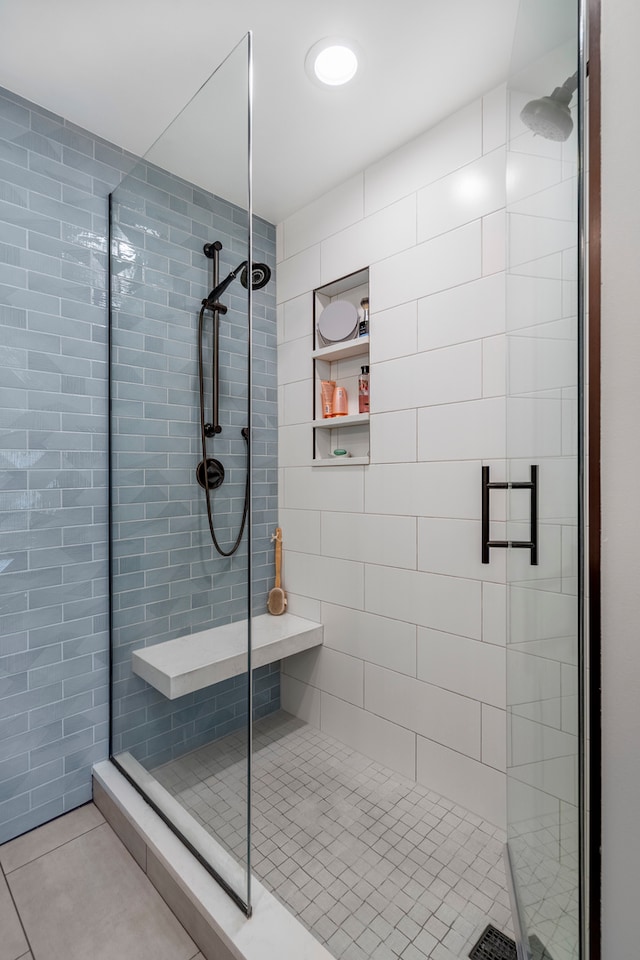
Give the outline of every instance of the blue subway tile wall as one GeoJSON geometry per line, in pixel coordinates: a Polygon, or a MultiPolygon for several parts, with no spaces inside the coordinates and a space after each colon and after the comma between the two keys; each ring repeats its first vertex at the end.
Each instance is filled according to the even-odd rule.
{"type": "MultiPolygon", "coordinates": [[[[112,237],[112,521],[113,543],[113,754],[128,752],[149,769],[246,723],[247,674],[168,703],[165,699],[131,672],[133,650],[248,617],[248,564],[246,536],[232,557],[219,556],[210,537],[204,493],[195,480],[195,468],[202,458],[198,374],[198,329],[201,300],[213,287],[212,263],[203,253],[203,242],[221,241],[220,279],[247,258],[245,212],[147,163],[139,163],[113,194],[111,213],[112,237]]],[[[222,461],[225,471],[224,484],[211,492],[215,533],[223,550],[230,550],[242,525],[248,450],[241,430],[248,425],[248,332],[246,292],[238,280],[220,297],[229,311],[220,318],[219,421],[223,431],[207,442],[207,454],[222,461]]],[[[273,283],[254,293],[254,411],[269,391],[269,403],[252,416],[253,503],[257,511],[252,523],[252,611],[264,614],[272,569],[271,534],[277,522],[277,459],[275,296],[273,283]]],[[[211,420],[212,313],[204,312],[206,421],[211,420]]],[[[254,258],[275,268],[273,228],[255,236],[254,258]]],[[[278,697],[262,697],[262,674],[254,676],[254,712],[278,709],[278,697]]]]}
{"type": "MultiPolygon", "coordinates": [[[[107,196],[130,168],[133,160],[115,146],[0,88],[0,843],[85,802],[91,795],[90,765],[108,754],[108,666],[107,317],[107,196]]],[[[198,285],[185,256],[171,258],[176,286],[134,306],[162,327],[190,298],[183,283],[198,285]]],[[[176,530],[185,518],[173,515],[168,521],[185,546],[158,535],[156,552],[171,551],[169,567],[145,570],[150,590],[180,578],[191,561],[191,532],[176,530]]],[[[273,348],[272,373],[275,368],[275,323],[272,297],[266,292],[256,311],[257,344],[273,348]]],[[[178,404],[180,387],[167,398],[162,365],[150,370],[144,403],[178,404]]],[[[167,444],[173,444],[171,470],[187,450],[177,421],[154,453],[165,454],[167,444]]],[[[273,227],[258,224],[256,258],[273,263],[273,227]]],[[[157,272],[161,287],[166,252],[159,237],[144,269],[157,272]]],[[[134,518],[139,507],[160,512],[174,501],[170,499],[126,504],[134,518]]],[[[143,334],[142,351],[163,359],[157,333],[143,334]]],[[[266,590],[271,574],[266,563],[257,570],[256,601],[266,590]]],[[[191,207],[177,206],[182,182],[169,206],[176,213],[191,217],[191,207]]],[[[125,576],[135,572],[135,557],[120,558],[125,576]]],[[[274,397],[273,414],[266,415],[264,429],[275,429],[275,388],[268,388],[274,397]]],[[[130,401],[141,401],[135,377],[129,380],[130,401]]],[[[275,477],[275,453],[266,459],[267,478],[275,477]]],[[[184,356],[164,357],[177,374],[184,356]]],[[[272,503],[276,481],[268,479],[266,497],[272,503]]],[[[204,192],[190,188],[196,208],[204,192]]],[[[187,630],[194,605],[182,613],[187,630]]],[[[266,513],[263,533],[276,523],[266,513]]],[[[174,222],[164,224],[171,232],[182,228],[174,222]]],[[[138,438],[131,432],[132,452],[138,438]]],[[[163,603],[162,590],[154,602],[163,603]]]]}

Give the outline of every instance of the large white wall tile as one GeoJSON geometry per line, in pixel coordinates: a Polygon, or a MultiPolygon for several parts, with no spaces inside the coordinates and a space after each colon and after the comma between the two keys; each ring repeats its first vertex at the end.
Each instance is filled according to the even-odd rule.
{"type": "Polygon", "coordinates": [[[506,772],[506,744],[507,740],[506,723],[506,712],[483,703],[482,708],[482,762],[502,772],[506,772]]]}
{"type": "Polygon", "coordinates": [[[280,424],[278,434],[278,462],[280,467],[301,466],[308,465],[311,458],[311,447],[310,430],[308,424],[302,424],[286,425],[280,424]]]}
{"type": "Polygon", "coordinates": [[[368,214],[392,203],[399,198],[415,191],[480,156],[482,152],[482,120],[481,101],[478,100],[457,112],[420,136],[365,170],[365,212],[368,214]]]}
{"type": "Polygon", "coordinates": [[[562,282],[556,279],[524,276],[508,274],[506,282],[507,324],[508,330],[517,330],[547,323],[562,317],[562,282]]]}
{"type": "Polygon", "coordinates": [[[282,385],[281,395],[282,399],[279,412],[280,421],[283,426],[305,422],[308,423],[311,419],[313,382],[311,378],[282,385]]]}
{"type": "Polygon", "coordinates": [[[324,628],[324,645],[369,662],[411,676],[416,676],[416,625],[377,616],[367,613],[327,603],[322,603],[321,618],[324,628]]]}
{"type": "Polygon", "coordinates": [[[507,338],[503,335],[485,338],[482,344],[482,391],[484,397],[499,396],[505,396],[507,384],[507,362],[506,358],[507,338]]]}
{"type": "Polygon", "coordinates": [[[483,622],[482,637],[483,641],[492,644],[506,644],[507,609],[507,585],[485,582],[482,587],[483,599],[483,622]]]}
{"type": "Polygon", "coordinates": [[[283,336],[285,341],[290,341],[311,335],[313,324],[312,320],[313,312],[312,292],[308,292],[285,302],[279,308],[283,313],[283,336]]]}
{"type": "Polygon", "coordinates": [[[479,494],[481,478],[481,461],[458,461],[454,462],[428,462],[381,465],[370,465],[365,482],[365,510],[371,513],[392,513],[398,515],[473,518],[480,518],[481,503],[479,494]]]}
{"type": "Polygon", "coordinates": [[[423,297],[436,292],[479,278],[482,272],[481,259],[481,221],[475,221],[372,265],[370,276],[371,302],[380,310],[423,297]]]}
{"type": "Polygon", "coordinates": [[[279,511],[279,523],[283,532],[283,542],[286,549],[296,552],[320,553],[320,511],[308,510],[291,510],[281,507],[279,511]]]}
{"type": "Polygon", "coordinates": [[[294,509],[327,510],[351,512],[362,512],[364,504],[364,489],[362,468],[355,466],[341,466],[337,469],[305,467],[290,468],[286,472],[283,497],[281,492],[281,502],[285,508],[294,509]]]}
{"type": "Polygon", "coordinates": [[[364,174],[359,173],[290,216],[283,224],[284,236],[284,255],[288,258],[334,234],[362,218],[364,214],[364,174]]]}
{"type": "Polygon", "coordinates": [[[572,340],[547,339],[543,337],[529,337],[513,334],[508,337],[508,359],[509,379],[512,393],[524,393],[562,388],[576,384],[578,372],[576,360],[576,343],[572,340]]]}
{"type": "Polygon", "coordinates": [[[481,737],[481,706],[478,702],[410,677],[404,676],[374,665],[365,664],[365,709],[468,756],[480,759],[481,737]]]}
{"type": "Polygon", "coordinates": [[[422,351],[471,340],[502,334],[506,327],[505,304],[505,275],[496,274],[437,293],[418,301],[418,349],[422,351]]]}
{"type": "Polygon", "coordinates": [[[499,210],[482,218],[482,272],[483,276],[499,273],[505,270],[507,259],[506,215],[504,210],[499,210]]]}
{"type": "Polygon", "coordinates": [[[395,724],[323,692],[322,701],[321,730],[376,761],[410,778],[415,780],[415,734],[395,724]]]}
{"type": "Polygon", "coordinates": [[[423,408],[418,411],[418,458],[424,460],[504,459],[506,451],[506,417],[505,400],[501,398],[489,398],[469,402],[448,404],[423,408]]]}
{"type": "Polygon", "coordinates": [[[412,569],[416,569],[416,519],[412,517],[403,517],[368,514],[352,514],[323,512],[321,522],[321,536],[322,552],[325,556],[412,569]]]}
{"type": "Polygon", "coordinates": [[[486,765],[419,736],[417,740],[417,777],[418,781],[499,827],[504,830],[506,826],[506,779],[504,774],[486,765]]]}
{"type": "Polygon", "coordinates": [[[281,674],[281,705],[282,709],[318,729],[320,728],[321,692],[315,688],[299,681],[285,674],[281,674]]]}
{"type": "Polygon", "coordinates": [[[505,702],[506,668],[504,647],[495,646],[466,638],[418,627],[418,678],[433,685],[504,709],[505,702]]]}
{"type": "Polygon", "coordinates": [[[478,340],[383,362],[375,366],[375,408],[381,412],[455,402],[479,398],[482,393],[482,346],[478,340]]]}
{"type": "MultiPolygon", "coordinates": [[[[543,397],[527,397],[509,396],[506,403],[507,449],[510,456],[517,458],[532,458],[530,462],[542,457],[556,457],[562,455],[562,400],[543,397]]],[[[510,381],[510,390],[518,389],[518,385],[510,381]]]]}
{"type": "Polygon", "coordinates": [[[483,133],[483,152],[488,153],[505,144],[507,136],[506,120],[507,116],[507,91],[506,82],[484,95],[482,99],[483,133]]]}
{"type": "Polygon", "coordinates": [[[291,613],[297,616],[314,621],[318,623],[322,623],[321,614],[321,601],[314,598],[304,597],[293,593],[287,589],[287,612],[291,613]]]}
{"type": "Polygon", "coordinates": [[[513,644],[520,644],[555,638],[575,636],[577,628],[577,605],[574,597],[540,589],[511,584],[509,600],[510,634],[513,644]]]}
{"type": "Polygon", "coordinates": [[[358,706],[363,706],[364,686],[364,665],[362,660],[322,646],[288,657],[282,661],[282,669],[286,675],[324,691],[358,706]]]}
{"type": "Polygon", "coordinates": [[[307,336],[282,343],[278,346],[277,359],[277,374],[278,384],[283,384],[301,380],[310,380],[313,376],[313,369],[311,357],[312,345],[312,337],[310,331],[307,336]]]}
{"type": "Polygon", "coordinates": [[[286,551],[283,564],[283,586],[297,594],[348,606],[358,609],[364,609],[364,573],[362,564],[309,554],[286,551]]]}
{"type": "Polygon", "coordinates": [[[575,735],[545,725],[520,716],[511,715],[509,721],[511,727],[510,740],[510,763],[515,766],[560,758],[570,758],[577,757],[578,749],[578,743],[575,735]]]}
{"type": "Polygon", "coordinates": [[[505,206],[505,149],[501,147],[422,189],[417,195],[418,243],[431,238],[500,209],[505,206]]]}
{"type": "Polygon", "coordinates": [[[326,283],[404,250],[416,243],[416,195],[411,195],[363,219],[323,241],[321,245],[321,270],[322,282],[326,283]]]}
{"type": "Polygon", "coordinates": [[[312,290],[320,285],[320,245],[318,244],[280,262],[278,267],[277,288],[277,302],[281,303],[297,297],[312,290]]]}
{"type": "Polygon", "coordinates": [[[575,247],[577,240],[577,231],[575,222],[548,219],[539,217],[510,213],[508,217],[509,223],[509,264],[515,265],[575,247]]]}
{"type": "Polygon", "coordinates": [[[516,705],[560,697],[561,671],[561,663],[521,653],[509,647],[507,653],[507,704],[516,705]]]}
{"type": "Polygon", "coordinates": [[[384,616],[455,633],[460,635],[479,639],[481,632],[481,587],[480,582],[373,565],[368,565],[365,570],[365,610],[384,616]]]}
{"type": "Polygon", "coordinates": [[[417,460],[417,415],[415,410],[404,410],[399,412],[372,414],[370,418],[370,432],[372,456],[372,462],[381,463],[406,463],[417,460]]]}
{"type": "Polygon", "coordinates": [[[398,357],[414,354],[417,350],[417,301],[411,301],[383,311],[377,311],[373,302],[370,324],[371,333],[370,348],[370,355],[372,364],[398,357]]]}
{"type": "MultiPolygon", "coordinates": [[[[418,569],[426,571],[455,577],[502,582],[506,580],[506,550],[497,550],[493,552],[490,564],[483,564],[481,558],[482,537],[481,530],[481,521],[437,518],[418,518],[418,569]]],[[[505,539],[504,525],[492,524],[491,536],[496,539],[505,539]]]]}

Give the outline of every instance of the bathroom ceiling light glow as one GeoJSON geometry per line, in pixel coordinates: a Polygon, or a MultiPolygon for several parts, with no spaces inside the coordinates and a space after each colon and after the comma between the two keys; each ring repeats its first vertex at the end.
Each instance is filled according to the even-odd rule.
{"type": "Polygon", "coordinates": [[[314,82],[324,85],[333,86],[340,86],[352,80],[358,69],[359,61],[355,46],[352,42],[340,38],[330,37],[322,40],[313,45],[307,54],[305,61],[305,66],[307,73],[314,82]]]}

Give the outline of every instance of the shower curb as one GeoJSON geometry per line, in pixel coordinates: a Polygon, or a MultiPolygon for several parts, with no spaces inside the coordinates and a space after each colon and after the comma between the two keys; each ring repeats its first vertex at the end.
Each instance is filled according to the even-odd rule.
{"type": "Polygon", "coordinates": [[[252,916],[248,920],[226,893],[110,761],[103,761],[93,766],[93,797],[95,804],[191,937],[207,960],[333,960],[332,954],[311,935],[301,923],[256,879],[252,879],[252,916]]]}

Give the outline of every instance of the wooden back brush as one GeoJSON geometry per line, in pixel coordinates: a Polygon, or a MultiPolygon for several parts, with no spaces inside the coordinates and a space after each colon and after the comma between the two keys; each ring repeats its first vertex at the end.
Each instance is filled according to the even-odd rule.
{"type": "Polygon", "coordinates": [[[270,591],[267,602],[267,608],[269,613],[273,615],[280,615],[284,613],[287,605],[287,599],[285,591],[281,587],[282,544],[282,530],[278,527],[272,536],[270,541],[275,542],[275,586],[270,591]]]}

